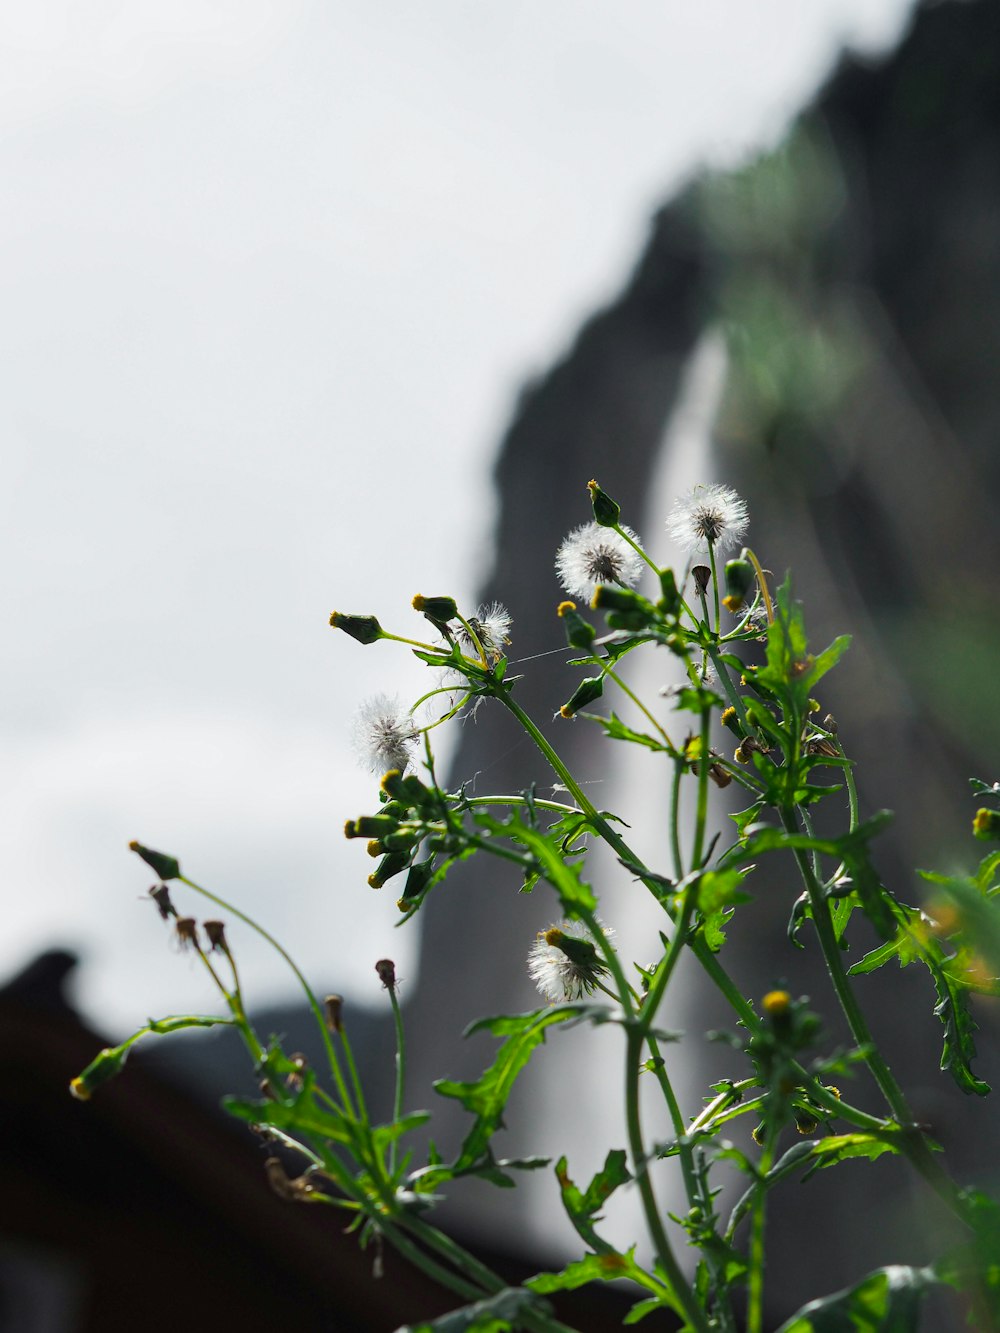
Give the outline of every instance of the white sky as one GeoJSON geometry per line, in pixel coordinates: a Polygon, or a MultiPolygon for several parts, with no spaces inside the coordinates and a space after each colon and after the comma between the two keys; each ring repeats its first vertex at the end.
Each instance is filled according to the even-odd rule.
{"type": "MultiPolygon", "coordinates": [[[[875,51],[897,35],[909,2],[904,0],[421,0],[267,3],[263,0],[38,0],[0,5],[0,432],[4,461],[0,547],[2,576],[0,842],[5,888],[0,977],[56,942],[86,953],[78,994],[89,1017],[115,1032],[154,1014],[213,1003],[191,961],[171,956],[153,907],[137,900],[152,878],[125,848],[131,837],[180,856],[185,871],[257,915],[281,937],[319,987],[375,996],[374,959],[394,955],[402,976],[415,979],[414,932],[395,932],[392,884],[378,896],[363,883],[371,863],[340,834],[344,818],[369,808],[374,783],[356,768],[346,740],[353,706],[375,688],[406,693],[423,680],[385,644],[364,650],[326,627],[329,610],[371,610],[406,633],[412,593],[449,590],[468,600],[490,553],[492,454],[519,385],[558,354],[584,315],[616,291],[637,255],[653,208],[699,163],[729,164],[776,137],[846,42],[875,51]]],[[[252,997],[270,1001],[289,991],[280,963],[235,933],[252,997]]]]}

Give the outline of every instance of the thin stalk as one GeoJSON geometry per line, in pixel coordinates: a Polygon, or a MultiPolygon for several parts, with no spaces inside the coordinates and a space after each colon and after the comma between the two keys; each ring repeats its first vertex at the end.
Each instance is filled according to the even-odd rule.
{"type": "Polygon", "coordinates": [[[639,1107],[639,1079],[643,1042],[643,1035],[640,1028],[632,1026],[627,1031],[626,1080],[626,1124],[635,1177],[638,1185],[647,1226],[660,1265],[669,1282],[673,1296],[691,1327],[697,1333],[709,1333],[708,1322],[679,1266],[665,1231],[653,1189],[644,1148],[639,1107]]]}
{"type": "Polygon", "coordinates": [[[700,746],[698,776],[698,790],[694,842],[691,857],[691,871],[698,869],[702,862],[707,819],[709,770],[711,761],[709,751],[710,721],[710,709],[703,707],[701,717],[700,746]]]}
{"type": "Polygon", "coordinates": [[[773,606],[764,572],[754,552],[749,548],[745,548],[746,558],[753,564],[757,577],[759,587],[764,600],[768,623],[773,623],[774,617],[773,606]]]}
{"type": "MultiPolygon", "coordinates": [[[[394,1021],[396,1042],[395,1073],[395,1084],[393,1110],[394,1123],[398,1124],[402,1117],[405,1081],[405,1037],[401,1011],[396,986],[391,984],[388,988],[394,1021]]],[[[389,1155],[389,1167],[390,1175],[395,1175],[397,1156],[397,1141],[395,1137],[390,1144],[389,1155]]]]}
{"type": "MultiPolygon", "coordinates": [[[[352,1104],[329,1032],[327,1028],[319,1002],[298,966],[284,948],[265,928],[227,901],[184,876],[177,876],[183,883],[242,921],[269,943],[284,960],[296,977],[308,1000],[321,1034],[332,1075],[345,1108],[354,1116],[352,1104]]],[[[367,1111],[362,1099],[357,1106],[357,1114],[364,1124],[368,1123],[367,1111]]]]}
{"type": "Polygon", "coordinates": [[[777,1125],[769,1119],[766,1135],[766,1139],[758,1169],[761,1177],[757,1182],[752,1203],[751,1232],[748,1258],[749,1262],[747,1302],[747,1333],[763,1333],[765,1254],[765,1227],[767,1194],[766,1177],[773,1163],[777,1125]]]}
{"type": "Polygon", "coordinates": [[[675,879],[680,880],[684,875],[682,850],[680,840],[680,782],[684,767],[683,759],[677,758],[674,762],[671,789],[670,834],[675,879]]]}
{"type": "Polygon", "coordinates": [[[715,543],[711,539],[707,542],[712,578],[714,597],[714,631],[718,638],[721,618],[719,588],[715,552],[715,543]]]}

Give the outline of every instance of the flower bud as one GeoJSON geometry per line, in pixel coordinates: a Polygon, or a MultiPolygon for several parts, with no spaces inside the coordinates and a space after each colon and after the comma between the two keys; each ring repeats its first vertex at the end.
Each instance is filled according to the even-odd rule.
{"type": "Polygon", "coordinates": [[[557,614],[563,621],[568,645],[573,648],[588,650],[591,646],[596,635],[596,629],[578,613],[575,603],[571,601],[564,601],[557,607],[557,614]]]}
{"type": "Polygon", "coordinates": [[[420,901],[434,872],[434,858],[430,857],[423,861],[413,863],[409,869],[402,894],[397,903],[399,910],[404,912],[408,911],[420,901]]]}
{"type": "Polygon", "coordinates": [[[458,611],[457,604],[454,598],[446,596],[439,596],[425,597],[418,593],[412,600],[412,605],[414,609],[422,613],[436,623],[446,624],[458,618],[458,611]]]}
{"type": "Polygon", "coordinates": [[[775,990],[767,993],[762,1000],[762,1008],[767,1015],[773,1019],[778,1019],[786,1016],[791,1005],[791,997],[788,991],[782,990],[775,990]]]}
{"type": "Polygon", "coordinates": [[[604,675],[594,677],[584,678],[570,699],[558,711],[563,718],[570,718],[582,708],[587,706],[602,695],[604,686],[604,675]]]}
{"type": "Polygon", "coordinates": [[[629,589],[607,584],[599,584],[595,590],[591,604],[594,609],[620,612],[641,618],[641,625],[648,624],[655,616],[655,608],[649,600],[637,592],[629,589]]]}
{"type": "Polygon", "coordinates": [[[725,566],[726,595],[722,599],[724,606],[731,612],[735,613],[741,609],[754,585],[756,573],[752,564],[743,558],[728,561],[725,566]]]}
{"type": "Polygon", "coordinates": [[[147,848],[136,841],[131,841],[128,848],[133,851],[152,868],[159,878],[166,881],[180,877],[180,870],[178,861],[173,857],[147,848]]]}
{"type": "Polygon", "coordinates": [[[340,613],[335,611],[330,614],[329,622],[332,627],[342,630],[357,641],[365,645],[373,643],[386,636],[376,617],[372,615],[357,615],[340,613]]]}
{"type": "Polygon", "coordinates": [[[381,888],[388,880],[406,869],[410,861],[410,852],[387,852],[381,859],[375,869],[368,877],[367,881],[370,887],[377,889],[381,888]]]}
{"type": "Polygon", "coordinates": [[[600,526],[615,527],[620,523],[620,507],[599,485],[596,480],[591,480],[588,485],[592,503],[595,522],[600,526]]]}
{"type": "Polygon", "coordinates": [[[993,810],[986,808],[980,808],[975,815],[973,823],[973,832],[975,837],[982,840],[1000,840],[1000,811],[993,810]]]}
{"type": "Polygon", "coordinates": [[[720,720],[722,724],[736,736],[742,738],[743,732],[736,709],[730,705],[722,712],[720,720]]]}
{"type": "Polygon", "coordinates": [[[70,1094],[78,1100],[89,1100],[94,1090],[103,1083],[108,1081],[120,1072],[126,1059],[127,1051],[124,1047],[104,1048],[87,1067],[70,1083],[70,1094]]]}
{"type": "Polygon", "coordinates": [[[353,822],[353,833],[346,835],[350,837],[382,838],[396,831],[398,827],[398,821],[392,816],[381,814],[375,815],[362,816],[353,822]]]}

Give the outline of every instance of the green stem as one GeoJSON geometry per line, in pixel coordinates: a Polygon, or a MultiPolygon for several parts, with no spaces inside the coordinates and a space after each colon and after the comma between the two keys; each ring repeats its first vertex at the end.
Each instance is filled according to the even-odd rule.
{"type": "MultiPolygon", "coordinates": [[[[269,943],[284,960],[299,982],[308,1000],[321,1034],[332,1075],[345,1108],[353,1115],[354,1111],[332,1041],[319,1002],[298,966],[284,948],[265,928],[227,901],[184,876],[177,876],[180,880],[195,891],[241,920],[269,943]]],[[[362,1100],[358,1105],[357,1112],[363,1123],[368,1124],[366,1109],[362,1100]]]]}
{"type": "Polygon", "coordinates": [[[708,548],[714,595],[714,630],[716,637],[718,637],[721,618],[719,587],[715,554],[715,542],[708,541],[708,548]]]}
{"type": "Polygon", "coordinates": [[[680,782],[685,766],[681,757],[674,760],[671,790],[670,815],[670,836],[675,880],[680,880],[684,875],[682,850],[680,840],[680,782]]]}
{"type": "Polygon", "coordinates": [[[773,1120],[769,1118],[766,1140],[758,1168],[760,1176],[753,1194],[749,1259],[747,1305],[747,1333],[763,1333],[765,1254],[765,1227],[767,1192],[766,1178],[772,1166],[777,1127],[773,1120]]]}
{"type": "Polygon", "coordinates": [[[707,824],[709,771],[711,762],[709,750],[710,730],[710,708],[703,708],[701,715],[700,748],[698,771],[698,788],[695,833],[690,868],[692,872],[700,868],[703,857],[704,842],[707,824]]]}
{"type": "MultiPolygon", "coordinates": [[[[904,1135],[900,1146],[910,1161],[927,1182],[958,1216],[964,1219],[966,1214],[956,1185],[933,1157],[923,1133],[916,1124],[903,1092],[874,1042],[872,1035],[845,971],[826,896],[811,869],[810,862],[801,849],[792,849],[809,898],[815,926],[829,976],[855,1042],[862,1051],[867,1065],[904,1135]]],[[[794,817],[785,809],[780,816],[787,832],[794,834],[798,832],[794,817]]]]}
{"type": "Polygon", "coordinates": [[[681,1271],[665,1231],[653,1189],[643,1143],[639,1105],[639,1077],[642,1060],[643,1034],[640,1027],[632,1026],[627,1029],[626,1077],[626,1116],[627,1132],[635,1177],[638,1185],[647,1226],[663,1275],[667,1278],[675,1301],[682,1311],[690,1326],[697,1333],[709,1333],[709,1325],[681,1271]]]}
{"type": "MultiPolygon", "coordinates": [[[[390,985],[388,989],[394,1020],[396,1043],[396,1058],[395,1085],[393,1111],[394,1121],[397,1125],[402,1118],[405,1081],[405,1038],[401,1010],[395,985],[390,985]]],[[[389,1156],[389,1165],[390,1175],[395,1175],[397,1155],[397,1141],[395,1137],[390,1145],[389,1156]]]]}

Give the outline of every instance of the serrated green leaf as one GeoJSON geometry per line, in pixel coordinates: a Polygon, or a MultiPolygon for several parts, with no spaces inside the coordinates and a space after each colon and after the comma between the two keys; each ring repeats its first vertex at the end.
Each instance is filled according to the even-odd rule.
{"type": "Polygon", "coordinates": [[[813,1160],[813,1165],[810,1171],[827,1168],[849,1158],[864,1158],[875,1160],[887,1152],[895,1154],[900,1151],[891,1140],[891,1134],[882,1137],[862,1132],[852,1132],[845,1134],[828,1136],[815,1142],[810,1149],[810,1156],[813,1160]]]}
{"type": "Polygon", "coordinates": [[[588,719],[600,723],[606,736],[611,739],[624,741],[638,744],[653,751],[664,752],[670,752],[670,747],[662,740],[645,733],[638,732],[624,724],[613,711],[608,717],[592,714],[580,714],[588,719]]]}
{"type": "Polygon", "coordinates": [[[932,1269],[894,1265],[874,1271],[855,1286],[809,1303],[782,1325],[777,1333],[912,1333],[916,1329],[921,1301],[928,1288],[940,1283],[932,1269]]]}
{"type": "Polygon", "coordinates": [[[680,711],[689,711],[699,715],[707,709],[721,708],[725,706],[726,700],[717,692],[705,686],[687,686],[680,688],[675,696],[675,708],[680,711]]]}
{"type": "Polygon", "coordinates": [[[569,1263],[560,1272],[542,1273],[526,1280],[524,1285],[534,1292],[548,1294],[562,1290],[574,1290],[593,1281],[609,1281],[633,1276],[638,1270],[634,1259],[635,1249],[634,1245],[625,1255],[608,1249],[600,1253],[587,1254],[583,1259],[569,1263]]]}
{"type": "Polygon", "coordinates": [[[506,1037],[493,1062],[475,1082],[440,1080],[433,1085],[440,1095],[457,1099],[476,1119],[464,1142],[452,1171],[462,1172],[480,1162],[486,1154],[489,1140],[502,1123],[503,1111],[515,1081],[537,1047],[544,1043],[547,1030],[553,1026],[580,1018],[587,1006],[567,1005],[550,1007],[515,1016],[500,1016],[482,1020],[468,1028],[466,1036],[477,1030],[489,1030],[493,1035],[506,1037]]]}
{"type": "Polygon", "coordinates": [[[609,1151],[603,1169],[594,1176],[585,1191],[581,1192],[569,1176],[567,1158],[561,1157],[555,1169],[560,1188],[563,1205],[574,1227],[583,1240],[597,1251],[608,1248],[596,1235],[593,1224],[601,1220],[599,1211],[613,1192],[632,1178],[626,1166],[626,1154],[623,1148],[609,1151]]]}

